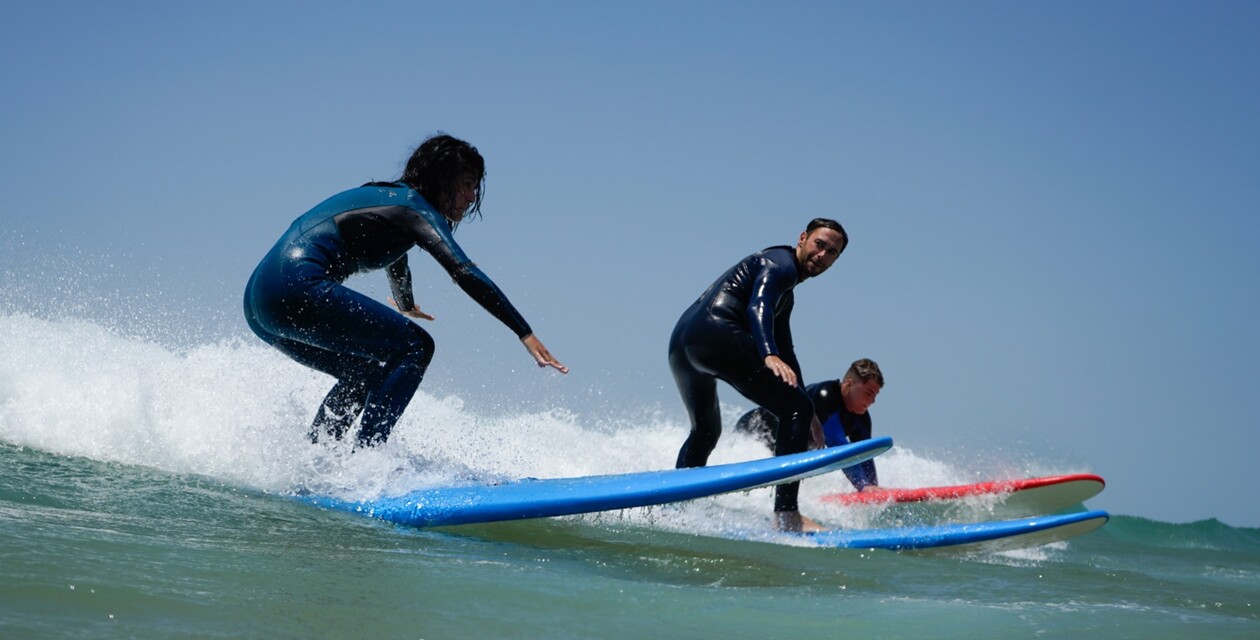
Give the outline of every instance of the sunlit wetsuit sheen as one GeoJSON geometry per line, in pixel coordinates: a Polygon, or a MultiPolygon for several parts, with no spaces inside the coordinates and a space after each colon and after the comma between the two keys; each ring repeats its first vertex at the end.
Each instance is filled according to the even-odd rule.
{"type": "Polygon", "coordinates": [[[358,442],[366,446],[384,441],[415,392],[433,355],[434,342],[427,332],[395,310],[341,284],[354,273],[387,268],[394,300],[402,310],[414,308],[407,251],[415,245],[432,255],[462,289],[521,338],[531,334],[530,327],[493,282],[473,264],[454,241],[450,225],[420,194],[403,184],[373,183],[334,195],[298,218],[265,256],[249,280],[244,293],[244,313],[250,328],[263,340],[300,363],[336,377],[337,382],[319,407],[311,433],[313,441],[323,431],[339,438],[362,412],[358,442]]]}
{"type": "MultiPolygon", "coordinates": [[[[823,429],[827,447],[838,446],[870,439],[872,432],[872,419],[869,411],[859,414],[849,411],[844,403],[841,390],[842,380],[838,379],[808,385],[806,388],[823,429]]],[[[745,414],[736,422],[736,430],[756,434],[773,446],[777,421],[773,414],[759,406],[745,414]]],[[[857,465],[845,468],[844,472],[856,489],[861,490],[868,486],[879,484],[874,460],[868,460],[857,465]]]]}
{"type": "MultiPolygon", "coordinates": [[[[779,379],[764,363],[765,356],[777,355],[801,377],[801,371],[791,342],[790,317],[794,303],[793,289],[801,277],[792,247],[772,247],[745,258],[722,275],[682,314],[670,338],[669,363],[691,421],[691,433],[679,452],[676,467],[704,467],[722,432],[716,382],[721,378],[748,399],[774,413],[779,419],[775,450],[777,456],[805,451],[808,445],[813,411],[809,398],[801,385],[791,386],[779,379]]],[[[776,486],[775,511],[796,511],[799,482],[776,486]]]]}

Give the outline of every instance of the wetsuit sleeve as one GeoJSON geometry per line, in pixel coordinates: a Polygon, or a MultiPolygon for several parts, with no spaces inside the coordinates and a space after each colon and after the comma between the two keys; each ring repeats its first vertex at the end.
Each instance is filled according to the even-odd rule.
{"type": "Polygon", "coordinates": [[[387,274],[393,298],[400,310],[412,310],[415,306],[411,276],[406,253],[387,267],[387,274]]]}
{"type": "Polygon", "coordinates": [[[872,432],[870,416],[869,412],[865,414],[856,416],[846,424],[846,433],[850,440],[855,442],[858,441],[870,439],[872,432]]]}
{"type": "Polygon", "coordinates": [[[785,297],[783,310],[775,317],[775,340],[779,357],[791,367],[797,376],[798,387],[804,388],[804,379],[799,361],[795,353],[790,324],[790,318],[794,305],[794,293],[790,290],[783,294],[785,297]]]}
{"type": "Polygon", "coordinates": [[[860,491],[868,486],[878,486],[878,481],[873,460],[868,460],[860,464],[843,469],[846,476],[857,490],[860,491]]]}
{"type": "MultiPolygon", "coordinates": [[[[759,272],[755,275],[748,306],[746,310],[748,325],[753,336],[761,357],[772,355],[784,356],[776,340],[777,329],[775,317],[776,307],[781,297],[789,292],[795,284],[796,276],[795,266],[777,262],[768,255],[762,259],[759,272]]],[[[782,316],[785,324],[790,317],[790,310],[782,316]]]]}
{"type": "MultiPolygon", "coordinates": [[[[846,475],[859,491],[867,486],[878,486],[879,483],[874,460],[868,460],[855,466],[844,469],[846,475]]],[[[849,420],[845,421],[845,430],[848,438],[852,443],[870,439],[872,433],[870,412],[862,415],[848,415],[849,420]]]]}
{"type": "Polygon", "coordinates": [[[481,270],[471,263],[467,263],[454,271],[448,270],[456,284],[475,301],[515,333],[519,339],[532,334],[532,329],[519,312],[510,302],[505,295],[481,270]]]}
{"type": "Polygon", "coordinates": [[[450,234],[449,228],[439,228],[442,222],[429,223],[421,216],[413,228],[417,238],[417,245],[433,256],[459,287],[481,306],[515,333],[519,339],[532,333],[530,326],[502,292],[463,252],[450,234]]]}

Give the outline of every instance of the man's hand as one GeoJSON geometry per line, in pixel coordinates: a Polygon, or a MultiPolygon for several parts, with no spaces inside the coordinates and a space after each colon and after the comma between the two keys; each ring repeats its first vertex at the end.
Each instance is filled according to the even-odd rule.
{"type": "Polygon", "coordinates": [[[797,387],[798,381],[795,371],[777,355],[770,355],[765,357],[764,362],[765,366],[770,369],[773,374],[789,386],[797,387]]]}

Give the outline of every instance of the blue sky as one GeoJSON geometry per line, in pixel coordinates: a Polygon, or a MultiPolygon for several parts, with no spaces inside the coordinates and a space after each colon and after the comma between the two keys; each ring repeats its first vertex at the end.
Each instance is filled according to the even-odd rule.
{"type": "MultiPolygon", "coordinates": [[[[1260,352],[1255,325],[1260,262],[1254,249],[1260,197],[1260,5],[1248,2],[772,2],[414,2],[22,3],[7,7],[0,29],[0,270],[14,287],[49,282],[41,310],[120,317],[162,335],[200,340],[247,334],[238,313],[240,289],[257,260],[293,218],[336,190],[397,175],[410,150],[431,133],[446,131],[477,144],[489,163],[484,219],[460,227],[462,246],[502,287],[572,374],[538,373],[510,332],[465,299],[432,262],[416,255],[417,295],[440,345],[425,388],[460,395],[485,410],[559,406],[590,416],[643,412],[684,419],[664,358],[667,335],[680,312],[725,268],[753,250],[793,241],[810,217],[840,219],[853,240],[832,271],[798,288],[794,330],[807,381],[836,377],[857,356],[879,360],[889,381],[874,410],[876,431],[925,456],[977,467],[1024,459],[1030,468],[1088,470],[1107,477],[1108,489],[1091,506],[1174,522],[1216,517],[1235,525],[1260,526],[1254,454],[1260,447],[1251,400],[1260,352]]],[[[354,286],[384,297],[380,274],[355,279],[354,286]]],[[[730,404],[748,403],[724,388],[730,404]]]]}

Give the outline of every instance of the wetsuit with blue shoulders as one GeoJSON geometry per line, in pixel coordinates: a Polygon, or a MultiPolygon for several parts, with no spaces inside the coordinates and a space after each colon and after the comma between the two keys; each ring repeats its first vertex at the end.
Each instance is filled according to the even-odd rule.
{"type": "MultiPolygon", "coordinates": [[[[751,401],[766,408],[780,419],[774,454],[783,455],[807,450],[814,408],[802,385],[788,386],[763,363],[766,356],[777,355],[801,378],[800,366],[794,352],[789,320],[794,304],[793,288],[803,279],[792,246],[776,246],[748,256],[725,272],[682,314],[670,338],[669,364],[690,418],[691,432],[678,455],[676,467],[704,467],[722,432],[716,380],[722,379],[751,401]]],[[[796,511],[799,482],[776,486],[775,511],[796,511]]]]}
{"type": "Polygon", "coordinates": [[[310,436],[315,441],[322,431],[339,439],[361,413],[358,443],[368,445],[384,442],[418,387],[432,357],[435,343],[427,332],[399,312],[341,284],[355,273],[387,268],[392,294],[399,309],[412,310],[414,305],[407,251],[416,245],[433,257],[463,290],[522,339],[532,333],[529,325],[493,282],[469,260],[453,238],[450,224],[415,190],[400,183],[371,183],[334,195],[298,218],[261,261],[248,281],[244,296],[245,320],[256,335],[296,361],[338,379],[319,408],[310,436]]]}
{"type": "MultiPolygon", "coordinates": [[[[832,447],[870,439],[872,434],[872,419],[869,410],[861,414],[854,413],[846,407],[841,394],[842,379],[810,384],[806,388],[822,426],[827,447],[832,447]]],[[[758,407],[744,414],[736,423],[736,430],[756,435],[773,448],[778,419],[764,408],[758,407]]],[[[874,460],[868,460],[857,465],[843,469],[844,473],[857,490],[879,484],[874,460]]]]}

